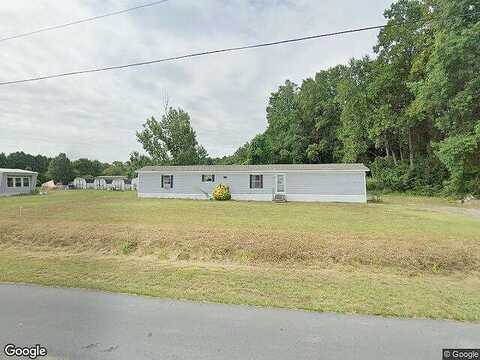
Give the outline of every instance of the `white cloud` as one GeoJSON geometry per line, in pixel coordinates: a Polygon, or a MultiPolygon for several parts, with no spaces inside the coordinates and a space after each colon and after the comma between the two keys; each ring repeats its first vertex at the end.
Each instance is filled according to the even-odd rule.
{"type": "MultiPolygon", "coordinates": [[[[189,112],[200,142],[214,156],[230,153],[266,128],[265,109],[270,93],[287,79],[298,82],[324,68],[370,53],[377,33],[370,32],[235,53],[215,55],[141,67],[0,87],[0,152],[24,151],[52,155],[66,151],[71,158],[88,157],[108,161],[126,159],[131,151],[141,149],[135,138],[135,133],[147,117],[162,114],[164,92],[168,92],[171,105],[181,107],[189,112]]],[[[383,23],[382,11],[390,4],[391,0],[372,0],[367,3],[353,0],[337,1],[330,0],[268,1],[171,0],[165,4],[67,28],[0,43],[0,80],[5,81],[40,75],[148,60],[192,52],[280,39],[383,23]]],[[[4,36],[83,18],[144,3],[140,1],[71,1],[67,3],[55,1],[4,0],[0,6],[0,32],[4,36]]]]}

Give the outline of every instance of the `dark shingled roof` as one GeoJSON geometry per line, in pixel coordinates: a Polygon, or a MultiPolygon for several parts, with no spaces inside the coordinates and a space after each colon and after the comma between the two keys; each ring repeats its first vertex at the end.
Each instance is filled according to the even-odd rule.
{"type": "Polygon", "coordinates": [[[151,172],[155,171],[162,172],[226,172],[232,171],[259,172],[265,171],[269,172],[286,171],[365,171],[365,172],[370,170],[363,164],[272,164],[270,165],[203,165],[181,166],[147,166],[137,171],[138,172],[151,172]]]}

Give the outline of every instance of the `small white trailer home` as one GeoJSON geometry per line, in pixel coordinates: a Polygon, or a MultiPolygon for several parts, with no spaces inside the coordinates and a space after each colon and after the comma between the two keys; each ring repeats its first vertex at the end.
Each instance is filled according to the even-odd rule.
{"type": "Polygon", "coordinates": [[[123,176],[100,176],[96,178],[95,177],[94,185],[95,189],[112,190],[125,190],[125,181],[129,179],[128,178],[123,176]]]}
{"type": "Polygon", "coordinates": [[[0,196],[4,196],[25,194],[29,194],[35,189],[36,185],[37,177],[38,173],[36,172],[18,169],[10,169],[0,168],[0,196]]]}

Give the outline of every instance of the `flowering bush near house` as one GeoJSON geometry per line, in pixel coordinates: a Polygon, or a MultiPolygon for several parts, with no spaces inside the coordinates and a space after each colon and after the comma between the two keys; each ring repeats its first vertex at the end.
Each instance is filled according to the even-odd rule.
{"type": "Polygon", "coordinates": [[[232,199],[231,198],[231,195],[230,190],[228,185],[222,184],[220,184],[215,187],[215,188],[212,195],[215,200],[223,201],[232,199]]]}

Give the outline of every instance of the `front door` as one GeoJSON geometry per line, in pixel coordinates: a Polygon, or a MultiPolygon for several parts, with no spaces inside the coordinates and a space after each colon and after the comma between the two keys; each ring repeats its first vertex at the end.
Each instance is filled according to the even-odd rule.
{"type": "Polygon", "coordinates": [[[285,174],[276,174],[276,191],[274,191],[278,194],[284,194],[286,193],[285,174]]]}

